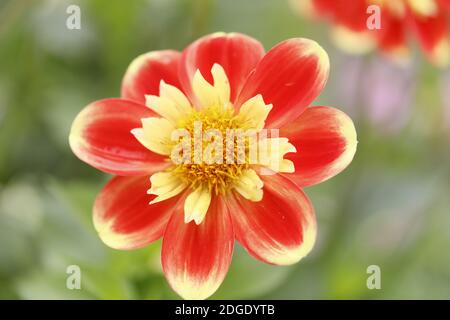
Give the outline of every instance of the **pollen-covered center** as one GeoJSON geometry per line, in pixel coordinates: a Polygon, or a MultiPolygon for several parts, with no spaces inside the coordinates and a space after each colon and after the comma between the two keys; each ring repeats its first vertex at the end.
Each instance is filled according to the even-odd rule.
{"type": "Polygon", "coordinates": [[[172,172],[177,175],[188,185],[194,189],[200,187],[204,187],[216,194],[225,194],[228,189],[235,185],[245,171],[250,168],[249,157],[249,148],[250,144],[255,142],[242,127],[242,123],[234,114],[234,110],[230,108],[223,109],[213,106],[199,111],[193,110],[190,116],[180,122],[180,128],[184,129],[188,132],[192,142],[185,146],[190,149],[186,157],[186,149],[181,149],[184,154],[177,153],[180,150],[173,150],[172,156],[182,160],[183,163],[177,163],[172,172]]]}

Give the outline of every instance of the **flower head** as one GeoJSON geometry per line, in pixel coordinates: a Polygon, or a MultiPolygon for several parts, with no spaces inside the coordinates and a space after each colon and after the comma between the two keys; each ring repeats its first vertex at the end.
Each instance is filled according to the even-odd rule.
{"type": "Polygon", "coordinates": [[[266,53],[258,41],[245,35],[217,33],[203,37],[190,45],[181,53],[174,51],[157,51],[144,54],[132,62],[124,77],[121,98],[101,100],[88,105],[74,120],[69,140],[73,152],[82,160],[100,170],[116,175],[99,194],[94,204],[94,225],[100,237],[108,246],[118,249],[136,249],[163,237],[162,266],[167,279],[174,290],[184,298],[207,298],[217,290],[226,275],[231,259],[235,238],[255,258],[268,263],[286,265],[297,262],[312,249],[316,236],[316,222],[312,204],[301,188],[321,182],[341,172],[351,161],[356,150],[356,134],[352,121],[342,111],[329,107],[309,107],[324,86],[328,76],[329,63],[327,54],[316,42],[300,38],[285,40],[266,53]]]}
{"type": "Polygon", "coordinates": [[[447,66],[450,62],[450,36],[448,23],[450,15],[450,0],[355,0],[351,1],[343,0],[293,0],[294,4],[299,5],[299,10],[317,18],[323,18],[329,20],[333,25],[332,38],[338,47],[347,52],[354,53],[365,53],[376,47],[396,60],[404,61],[409,54],[407,40],[409,35],[414,36],[431,62],[438,66],[447,66]],[[375,24],[376,19],[379,23],[375,24]]]}

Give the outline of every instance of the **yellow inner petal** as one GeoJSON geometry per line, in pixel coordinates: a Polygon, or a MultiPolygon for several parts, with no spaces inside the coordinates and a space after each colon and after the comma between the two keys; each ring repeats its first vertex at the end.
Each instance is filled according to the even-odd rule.
{"type": "Polygon", "coordinates": [[[186,187],[184,183],[178,176],[173,174],[170,172],[160,172],[153,174],[150,178],[151,184],[151,188],[146,192],[149,194],[153,194],[158,196],[149,203],[151,204],[156,203],[170,198],[175,196],[182,192],[186,187]]]}
{"type": "Polygon", "coordinates": [[[244,171],[234,186],[237,192],[247,199],[256,202],[261,200],[263,196],[263,191],[262,189],[263,185],[262,181],[253,169],[249,169],[244,171]]]}
{"type": "Polygon", "coordinates": [[[292,173],[296,170],[295,169],[293,162],[284,158],[285,154],[297,151],[295,147],[290,143],[289,143],[287,138],[267,138],[259,141],[259,164],[272,170],[275,172],[292,173]]]}
{"type": "Polygon", "coordinates": [[[137,128],[132,130],[131,132],[136,138],[140,143],[150,150],[156,153],[163,155],[170,155],[174,144],[171,138],[172,133],[175,129],[172,123],[168,120],[164,118],[159,118],[151,117],[142,119],[142,128],[137,128]]]}
{"type": "Polygon", "coordinates": [[[264,128],[265,122],[268,115],[272,108],[272,104],[266,105],[261,95],[257,95],[247,101],[240,107],[239,112],[236,118],[241,124],[241,127],[246,128],[253,128],[257,130],[264,128]]]}
{"type": "Polygon", "coordinates": [[[207,188],[203,187],[199,187],[194,191],[186,198],[184,206],[185,222],[186,223],[193,221],[198,225],[202,222],[206,214],[210,204],[211,200],[211,192],[207,188]]]}
{"type": "Polygon", "coordinates": [[[214,105],[218,110],[223,110],[229,107],[231,104],[229,100],[230,98],[230,87],[228,79],[223,68],[219,64],[214,64],[211,71],[214,80],[214,84],[210,84],[203,76],[198,69],[195,74],[193,79],[192,86],[194,93],[198,100],[200,105],[199,104],[198,109],[209,108],[214,105]]]}

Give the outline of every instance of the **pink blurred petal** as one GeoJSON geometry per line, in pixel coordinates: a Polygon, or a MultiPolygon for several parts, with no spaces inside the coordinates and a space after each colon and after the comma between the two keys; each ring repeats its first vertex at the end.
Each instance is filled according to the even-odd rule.
{"type": "Polygon", "coordinates": [[[395,133],[404,128],[410,118],[413,102],[413,95],[416,84],[414,79],[415,69],[413,65],[407,66],[400,66],[390,61],[379,58],[373,58],[367,68],[362,86],[365,98],[362,103],[366,110],[368,119],[375,127],[379,127],[384,133],[395,133]]]}

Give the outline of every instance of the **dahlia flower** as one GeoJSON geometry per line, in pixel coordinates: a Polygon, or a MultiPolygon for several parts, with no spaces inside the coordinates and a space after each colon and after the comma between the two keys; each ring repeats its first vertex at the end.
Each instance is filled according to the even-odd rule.
{"type": "Polygon", "coordinates": [[[356,150],[356,132],[351,119],[339,110],[327,106],[309,107],[322,90],[328,77],[329,61],[327,54],[316,42],[301,38],[290,39],[280,43],[267,52],[257,40],[242,34],[215,33],[199,39],[180,52],[170,50],[149,52],[138,57],[130,65],[123,79],[121,97],[96,101],[84,108],[73,122],[69,139],[72,150],[83,161],[100,170],[115,175],[97,196],[93,211],[94,226],[103,242],[112,248],[126,250],[140,248],[162,237],[161,266],[171,287],[182,297],[188,299],[204,299],[214,293],[223,281],[231,261],[235,239],[255,258],[270,264],[289,265],[297,262],[309,253],[316,239],[316,222],[313,206],[301,188],[319,183],[341,172],[351,161],[356,150]],[[249,130],[258,135],[256,139],[221,139],[233,130],[249,130]],[[261,134],[264,130],[277,133],[275,137],[261,134]],[[257,156],[248,156],[253,149],[257,156]]]}
{"type": "Polygon", "coordinates": [[[333,25],[332,38],[338,47],[349,53],[365,53],[377,47],[383,52],[396,60],[405,61],[409,54],[408,37],[416,38],[429,60],[436,65],[444,67],[450,63],[450,35],[449,30],[450,8],[450,0],[292,0],[300,12],[313,17],[330,21],[333,25]],[[376,13],[379,14],[379,29],[373,24],[376,13]],[[375,6],[380,9],[374,11],[375,6]]]}

